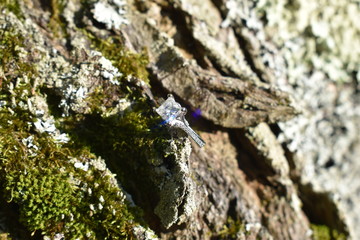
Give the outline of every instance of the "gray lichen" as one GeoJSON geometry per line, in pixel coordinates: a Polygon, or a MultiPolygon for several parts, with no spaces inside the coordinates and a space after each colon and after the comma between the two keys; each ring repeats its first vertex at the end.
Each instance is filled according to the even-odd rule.
{"type": "Polygon", "coordinates": [[[180,224],[187,221],[192,215],[197,206],[195,200],[195,184],[191,176],[191,172],[188,164],[189,156],[191,152],[191,148],[189,140],[187,140],[181,145],[185,145],[179,149],[179,145],[172,142],[165,153],[173,155],[174,166],[169,172],[164,166],[160,166],[156,169],[159,171],[166,170],[166,180],[161,183],[160,188],[160,200],[154,211],[160,218],[163,225],[168,228],[175,224],[180,224]]]}
{"type": "Polygon", "coordinates": [[[107,29],[111,30],[112,28],[117,29],[119,29],[123,24],[127,24],[129,22],[128,21],[124,15],[125,15],[126,11],[125,12],[126,1],[120,0],[114,0],[112,1],[101,1],[97,2],[94,4],[93,15],[94,17],[97,21],[106,25],[107,29]]]}

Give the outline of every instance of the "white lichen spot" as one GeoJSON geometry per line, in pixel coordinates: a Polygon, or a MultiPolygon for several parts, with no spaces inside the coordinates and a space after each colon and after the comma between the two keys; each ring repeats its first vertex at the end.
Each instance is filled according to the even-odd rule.
{"type": "Polygon", "coordinates": [[[118,109],[119,107],[120,112],[122,112],[129,108],[132,104],[132,102],[127,99],[123,98],[124,99],[120,99],[118,105],[118,109]]]}
{"type": "Polygon", "coordinates": [[[44,110],[40,110],[38,108],[35,112],[35,114],[37,117],[41,117],[44,116],[45,113],[44,110]]]}
{"type": "Polygon", "coordinates": [[[36,156],[38,153],[39,147],[35,144],[34,143],[34,136],[32,135],[28,137],[21,140],[24,145],[26,146],[27,150],[27,154],[30,156],[36,156]]]}
{"type": "Polygon", "coordinates": [[[53,137],[55,141],[55,142],[60,143],[68,143],[70,139],[67,134],[63,133],[59,135],[56,135],[53,137]]]}
{"type": "Polygon", "coordinates": [[[28,148],[30,149],[33,148],[34,150],[38,150],[39,148],[34,144],[33,139],[34,141],[34,136],[30,135],[32,136],[30,136],[26,138],[22,139],[22,143],[28,148]]]}
{"type": "Polygon", "coordinates": [[[121,25],[126,24],[124,25],[128,24],[128,20],[124,17],[125,12],[124,8],[123,8],[126,2],[117,0],[116,2],[115,2],[117,6],[113,6],[108,3],[109,2],[101,1],[97,2],[94,6],[93,13],[94,18],[99,22],[105,24],[107,29],[111,30],[112,28],[119,29],[121,25]]]}
{"type": "Polygon", "coordinates": [[[302,203],[297,194],[293,193],[291,196],[291,203],[290,201],[291,206],[296,212],[300,213],[302,209],[301,210],[302,204],[302,203]]]}
{"type": "Polygon", "coordinates": [[[95,211],[94,205],[92,204],[89,205],[90,210],[95,211]]]}
{"type": "Polygon", "coordinates": [[[105,171],[107,169],[106,166],[105,161],[100,157],[96,158],[98,159],[94,159],[91,161],[91,165],[96,169],[100,171],[105,171]]]}
{"type": "Polygon", "coordinates": [[[76,91],[76,96],[77,98],[81,98],[81,99],[85,98],[86,94],[86,92],[87,92],[85,88],[81,86],[82,87],[79,87],[76,91]]]}
{"type": "Polygon", "coordinates": [[[51,133],[53,133],[56,129],[55,124],[54,126],[54,121],[50,119],[44,121],[39,119],[38,118],[36,122],[34,122],[34,125],[39,132],[42,133],[46,132],[51,133]]]}
{"type": "Polygon", "coordinates": [[[4,100],[0,100],[0,108],[4,107],[5,105],[6,107],[7,102],[4,100]]]}
{"type": "Polygon", "coordinates": [[[105,201],[102,195],[99,197],[99,201],[102,203],[105,201]]]}
{"type": "Polygon", "coordinates": [[[62,233],[57,233],[52,237],[51,238],[48,236],[44,236],[44,238],[42,239],[47,240],[60,240],[65,239],[65,235],[62,233]]]}
{"type": "MultiPolygon", "coordinates": [[[[11,115],[14,115],[16,113],[10,108],[7,109],[11,115]]],[[[8,123],[11,124],[13,123],[11,121],[7,121],[12,123],[8,123]]],[[[13,105],[14,105],[14,104],[13,103],[13,105]]]]}
{"type": "Polygon", "coordinates": [[[113,0],[113,3],[119,7],[122,7],[126,5],[126,1],[122,0],[113,0]]]}
{"type": "Polygon", "coordinates": [[[103,209],[103,205],[99,203],[98,205],[98,209],[101,210],[103,209]]]}
{"type": "Polygon", "coordinates": [[[80,169],[84,171],[88,171],[89,167],[89,163],[87,163],[75,162],[74,165],[74,167],[80,169]]]}
{"type": "Polygon", "coordinates": [[[261,224],[257,222],[255,223],[249,223],[245,225],[245,230],[248,232],[253,229],[254,230],[260,230],[261,228],[261,224]]]}
{"type": "Polygon", "coordinates": [[[123,75],[117,68],[112,65],[111,61],[102,56],[100,52],[96,51],[93,51],[90,53],[92,57],[97,56],[101,56],[99,60],[98,60],[102,68],[100,73],[103,78],[108,79],[109,79],[110,83],[114,84],[115,85],[120,85],[120,82],[115,78],[118,78],[122,76],[123,75]]]}
{"type": "Polygon", "coordinates": [[[143,227],[144,226],[138,225],[133,227],[133,230],[136,235],[141,236],[144,238],[142,239],[153,240],[158,240],[159,238],[157,236],[151,229],[143,227]]]}

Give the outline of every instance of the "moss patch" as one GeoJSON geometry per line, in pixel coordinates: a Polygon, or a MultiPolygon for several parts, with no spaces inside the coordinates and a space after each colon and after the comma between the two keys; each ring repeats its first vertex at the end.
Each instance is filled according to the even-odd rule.
{"type": "Polygon", "coordinates": [[[1,11],[3,7],[4,8],[13,13],[20,19],[24,19],[19,2],[20,1],[14,0],[0,0],[0,9],[1,11]]]}
{"type": "MultiPolygon", "coordinates": [[[[104,158],[112,171],[116,173],[125,189],[130,189],[134,200],[139,200],[146,213],[152,213],[158,201],[158,186],[156,179],[162,177],[152,169],[174,156],[164,151],[169,145],[170,134],[160,127],[160,117],[153,113],[151,106],[143,96],[142,91],[136,81],[149,82],[146,67],[148,60],[145,53],[138,54],[127,51],[121,47],[121,39],[113,35],[103,39],[88,31],[84,30],[94,48],[111,61],[122,74],[119,78],[120,85],[112,83],[100,73],[105,69],[96,59],[98,56],[75,60],[69,64],[73,67],[64,69],[80,69],[84,63],[88,66],[89,78],[84,77],[85,82],[94,80],[92,86],[79,84],[78,78],[68,78],[64,88],[50,85],[54,82],[61,83],[60,74],[55,73],[68,64],[67,60],[54,62],[50,64],[53,75],[51,81],[35,87],[35,79],[48,77],[46,71],[35,71],[47,64],[49,59],[40,59],[37,66],[32,64],[31,57],[33,47],[25,44],[32,44],[32,39],[26,39],[8,28],[0,32],[4,37],[0,39],[2,45],[7,47],[0,48],[1,66],[5,73],[1,78],[0,133],[0,190],[6,200],[17,205],[19,209],[21,222],[34,234],[52,236],[61,233],[68,239],[78,238],[95,239],[131,239],[134,226],[142,221],[140,210],[128,204],[121,189],[117,185],[116,180],[105,166],[98,168],[97,156],[104,158]],[[72,140],[67,143],[61,143],[55,140],[53,135],[46,132],[40,133],[35,124],[47,118],[54,118],[56,125],[55,131],[67,132],[72,140]],[[41,99],[40,104],[47,105],[43,102],[46,97],[50,116],[45,113],[41,118],[30,109],[37,99],[41,99]],[[81,86],[85,91],[84,98],[68,94],[66,86],[76,90],[81,86]],[[87,112],[73,106],[71,100],[85,102],[87,112]],[[130,104],[126,110],[117,111],[117,106],[122,100],[130,104]],[[64,101],[69,110],[69,115],[63,114],[59,101],[64,101]]],[[[61,20],[60,13],[52,11],[53,17],[56,21],[61,20]]],[[[52,1],[53,8],[57,1],[52,1]]]]}
{"type": "Polygon", "coordinates": [[[2,195],[10,202],[16,203],[19,208],[21,222],[32,232],[40,232],[45,235],[52,236],[58,233],[64,234],[67,239],[74,239],[78,237],[90,239],[132,239],[132,227],[136,224],[134,216],[129,212],[130,208],[124,200],[124,196],[106,169],[96,168],[97,157],[83,147],[77,147],[71,142],[64,144],[58,142],[49,134],[36,132],[33,123],[38,120],[29,110],[29,102],[33,101],[33,95],[38,93],[32,84],[37,75],[36,71],[25,51],[27,47],[24,43],[24,37],[8,29],[1,31],[0,66],[5,74],[1,77],[0,110],[0,190],[2,195]],[[87,169],[83,170],[75,167],[75,163],[80,164],[88,164],[87,169]]]}
{"type": "Polygon", "coordinates": [[[68,0],[51,0],[50,2],[49,0],[51,15],[50,20],[48,24],[49,28],[50,29],[51,29],[55,37],[59,38],[67,35],[66,30],[66,24],[63,20],[61,14],[63,11],[68,0]]]}
{"type": "Polygon", "coordinates": [[[91,151],[106,159],[108,167],[117,174],[117,177],[123,185],[131,194],[136,203],[143,208],[147,219],[152,218],[153,210],[158,201],[159,190],[155,180],[158,173],[154,172],[154,168],[160,161],[160,163],[173,156],[165,156],[164,150],[168,147],[170,137],[168,133],[159,127],[160,119],[152,113],[151,108],[145,106],[145,102],[139,101],[121,116],[117,115],[103,118],[98,114],[87,115],[83,120],[73,125],[69,124],[67,131],[70,132],[74,142],[80,146],[86,146],[90,147],[91,151]]]}
{"type": "MultiPolygon", "coordinates": [[[[103,172],[91,166],[88,171],[76,169],[68,158],[85,159],[92,159],[96,157],[85,150],[74,149],[56,144],[48,136],[33,134],[29,136],[23,131],[10,128],[0,128],[1,153],[0,162],[1,182],[3,186],[3,193],[9,201],[18,204],[20,209],[20,219],[30,231],[40,230],[44,234],[52,236],[56,233],[64,233],[67,238],[72,239],[86,235],[91,239],[118,239],[131,237],[131,227],[135,224],[133,216],[128,212],[128,207],[124,201],[124,197],[121,191],[110,183],[109,177],[103,172]],[[23,140],[28,138],[34,136],[33,140],[25,145],[23,140]]],[[[2,114],[1,125],[6,120],[2,114]]]]}
{"type": "Polygon", "coordinates": [[[212,236],[216,239],[237,239],[237,235],[240,231],[241,232],[245,233],[245,227],[243,223],[242,224],[240,220],[235,221],[230,217],[229,216],[226,223],[221,230],[214,235],[212,236]]]}
{"type": "Polygon", "coordinates": [[[133,76],[144,81],[144,82],[149,83],[148,77],[149,75],[146,67],[149,61],[145,48],[141,53],[134,53],[127,50],[122,47],[122,41],[120,37],[115,35],[111,36],[106,39],[103,39],[99,37],[94,35],[89,31],[84,31],[84,32],[92,42],[92,46],[103,54],[103,56],[110,60],[116,68],[118,68],[121,73],[123,73],[124,78],[128,76],[133,76]]]}
{"type": "Polygon", "coordinates": [[[344,240],[348,238],[343,234],[334,229],[332,229],[325,225],[321,225],[311,224],[311,228],[313,232],[313,239],[316,240],[344,240]]]}

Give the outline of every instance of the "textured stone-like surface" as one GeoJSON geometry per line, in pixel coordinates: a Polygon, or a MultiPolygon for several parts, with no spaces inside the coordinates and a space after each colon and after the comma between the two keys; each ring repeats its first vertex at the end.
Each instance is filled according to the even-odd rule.
{"type": "MultiPolygon", "coordinates": [[[[308,239],[312,237],[309,222],[316,221],[345,234],[349,231],[353,238],[357,240],[358,178],[359,166],[356,162],[359,151],[359,97],[358,80],[359,41],[351,37],[359,34],[358,25],[353,16],[359,12],[356,4],[331,1],[321,3],[293,2],[286,5],[280,1],[259,1],[211,0],[131,1],[114,0],[90,1],[69,1],[59,13],[42,1],[33,0],[23,7],[25,21],[21,21],[13,14],[5,11],[1,18],[1,27],[12,26],[26,38],[27,49],[21,49],[24,58],[32,58],[37,70],[32,96],[23,107],[38,118],[33,124],[36,131],[47,134],[60,144],[68,142],[71,128],[74,134],[91,132],[81,138],[94,153],[100,155],[118,176],[114,176],[100,158],[78,161],[74,159],[69,160],[78,171],[85,171],[95,165],[107,174],[115,187],[121,178],[126,199],[142,208],[145,222],[163,239],[183,238],[194,239],[308,239]],[[155,127],[143,129],[142,121],[150,115],[151,104],[136,107],[143,97],[148,96],[153,104],[167,93],[173,93],[177,101],[197,113],[188,121],[208,144],[201,149],[192,144],[183,131],[155,127]],[[136,72],[121,72],[115,59],[108,59],[109,51],[100,52],[115,43],[120,46],[111,50],[112,56],[122,55],[125,48],[135,52],[146,51],[149,56],[149,66],[152,90],[136,72]],[[126,114],[135,111],[136,117],[125,125],[117,125],[126,114]],[[159,135],[144,149],[142,138],[155,133],[159,135]],[[292,121],[270,127],[264,122],[275,123],[293,118],[297,114],[301,114],[292,121]],[[116,135],[127,135],[121,143],[110,139],[116,135]],[[299,107],[296,111],[290,98],[294,98],[299,107]],[[329,22],[336,8],[340,13],[329,22]],[[142,158],[134,159],[129,153],[136,156],[140,151],[142,158]],[[98,146],[92,144],[94,139],[103,142],[98,146]],[[54,20],[64,24],[54,28],[54,20]],[[305,12],[309,5],[312,15],[305,12]],[[338,47],[345,41],[347,48],[338,47]],[[274,84],[288,93],[275,89],[274,84]],[[35,91],[41,85],[41,95],[35,91]],[[69,118],[76,122],[68,124],[69,118]],[[99,94],[99,88],[106,90],[99,94]],[[318,208],[320,202],[324,208],[318,208]]],[[[133,233],[138,239],[157,239],[156,233],[145,227],[134,224],[133,233]]],[[[22,143],[31,150],[32,138],[25,138],[22,143]]],[[[0,216],[11,216],[1,207],[0,216]]],[[[0,81],[10,74],[0,72],[0,81]]]]}

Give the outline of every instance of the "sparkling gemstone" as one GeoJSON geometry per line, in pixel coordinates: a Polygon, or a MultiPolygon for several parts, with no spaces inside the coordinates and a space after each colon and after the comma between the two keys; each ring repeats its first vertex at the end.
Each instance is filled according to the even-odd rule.
{"type": "Polygon", "coordinates": [[[164,121],[160,125],[166,124],[169,126],[181,129],[187,133],[189,137],[190,137],[202,148],[205,144],[204,140],[190,127],[184,116],[187,113],[186,108],[182,108],[180,104],[176,102],[175,101],[172,95],[168,95],[168,96],[167,100],[156,109],[156,112],[161,116],[164,121]]]}
{"type": "Polygon", "coordinates": [[[173,97],[169,97],[160,107],[156,109],[156,111],[165,121],[169,123],[173,120],[177,118],[182,112],[182,108],[180,104],[176,102],[175,101],[173,97]]]}

